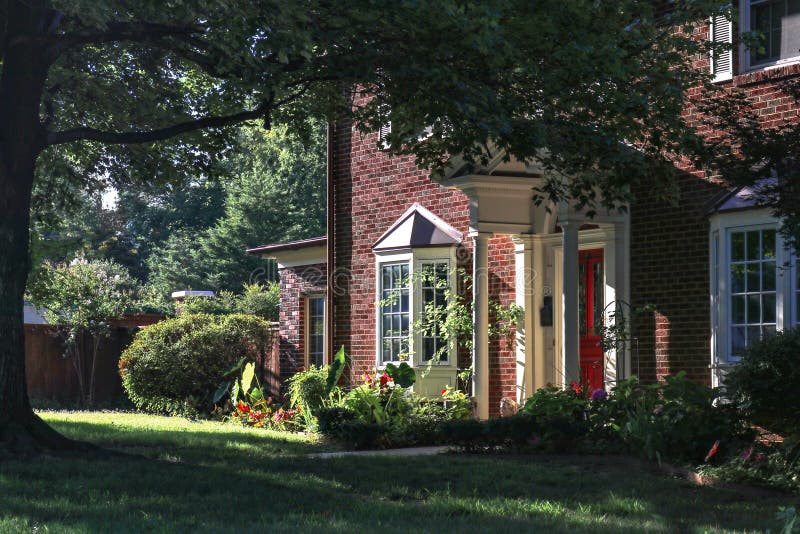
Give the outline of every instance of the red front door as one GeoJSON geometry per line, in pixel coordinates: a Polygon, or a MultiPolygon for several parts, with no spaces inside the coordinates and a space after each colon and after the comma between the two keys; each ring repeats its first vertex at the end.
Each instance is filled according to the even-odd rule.
{"type": "Polygon", "coordinates": [[[580,335],[580,360],[581,384],[587,386],[592,390],[604,387],[604,376],[603,353],[600,343],[599,328],[602,324],[602,318],[604,307],[604,274],[603,249],[581,250],[579,256],[579,313],[580,335]]]}

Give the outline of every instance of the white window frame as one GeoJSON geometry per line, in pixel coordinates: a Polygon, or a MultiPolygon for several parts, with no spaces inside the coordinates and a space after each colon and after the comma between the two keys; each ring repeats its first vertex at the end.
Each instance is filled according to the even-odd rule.
{"type": "Polygon", "coordinates": [[[303,296],[304,301],[303,310],[304,315],[303,328],[303,339],[305,368],[307,369],[312,365],[310,349],[310,329],[311,309],[310,302],[314,299],[321,299],[323,303],[323,365],[327,363],[328,355],[326,352],[327,342],[327,322],[328,304],[324,294],[318,293],[308,294],[303,296]]]}
{"type": "MultiPolygon", "coordinates": [[[[398,365],[400,361],[382,362],[382,318],[380,302],[382,298],[382,267],[388,265],[405,264],[409,265],[409,276],[412,284],[409,290],[409,327],[412,332],[414,323],[423,313],[423,304],[421,282],[418,275],[422,270],[422,265],[426,263],[439,262],[448,262],[448,287],[455,288],[455,276],[456,256],[455,247],[428,247],[399,252],[376,252],[375,275],[375,293],[376,297],[375,324],[376,328],[375,343],[375,360],[377,369],[383,369],[389,362],[398,365]]],[[[406,363],[415,368],[426,368],[430,362],[423,360],[421,352],[416,347],[422,347],[422,332],[409,336],[409,359],[406,363]]],[[[445,370],[455,370],[457,366],[457,347],[452,344],[449,348],[447,362],[432,363],[433,368],[445,370]]]]}
{"type": "Polygon", "coordinates": [[[796,257],[786,248],[786,244],[780,233],[780,223],[767,209],[759,209],[718,214],[711,217],[711,225],[709,239],[709,260],[711,339],[711,368],[722,368],[735,363],[740,359],[731,355],[732,342],[730,335],[732,312],[730,305],[731,296],[730,277],[732,233],[737,232],[771,229],[776,231],[776,330],[781,330],[797,323],[797,311],[793,302],[795,293],[798,289],[795,283],[796,257]],[[791,262],[792,268],[785,268],[791,262]]]}
{"type": "MultiPolygon", "coordinates": [[[[800,52],[789,58],[783,59],[751,65],[750,60],[750,51],[743,42],[739,47],[739,58],[740,72],[745,73],[782,67],[800,62],[800,52]]],[[[751,27],[751,8],[754,3],[759,4],[768,2],[771,0],[740,0],[739,3],[740,20],[741,24],[740,29],[740,33],[745,33],[750,31],[751,27]]]]}

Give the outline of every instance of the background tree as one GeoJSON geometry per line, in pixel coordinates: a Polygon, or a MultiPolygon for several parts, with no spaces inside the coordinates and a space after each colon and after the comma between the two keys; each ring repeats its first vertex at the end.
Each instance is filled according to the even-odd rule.
{"type": "Polygon", "coordinates": [[[71,358],[77,377],[83,403],[93,407],[95,398],[95,375],[99,346],[103,338],[108,338],[111,333],[111,321],[120,318],[131,309],[137,296],[138,284],[123,266],[110,261],[89,261],[83,258],[77,258],[70,263],[57,265],[46,264],[37,274],[29,290],[32,303],[43,311],[48,323],[59,326],[66,350],[65,355],[71,358]],[[85,345],[87,336],[91,347],[87,352],[85,345]],[[86,363],[90,366],[87,375],[86,363]]]}
{"type": "Polygon", "coordinates": [[[353,118],[360,129],[373,130],[392,120],[391,151],[415,154],[420,165],[440,172],[456,153],[468,162],[488,159],[500,151],[527,161],[540,160],[548,176],[542,195],[550,200],[575,199],[583,205],[616,207],[629,200],[631,183],[667,184],[674,172],[671,161],[702,143],[682,117],[687,89],[709,80],[708,74],[692,68],[692,55],[709,52],[707,45],[676,29],[705,19],[725,1],[709,0],[669,3],[669,9],[649,0],[599,2],[592,0],[522,0],[402,2],[329,2],[324,0],[236,2],[197,0],[167,1],[1,0],[0,9],[0,239],[0,379],[0,446],[5,449],[61,448],[68,444],[32,414],[25,389],[22,302],[29,264],[30,206],[34,182],[50,169],[69,168],[72,176],[113,184],[164,182],[181,177],[189,167],[204,175],[230,151],[231,126],[247,120],[260,120],[264,126],[283,123],[308,136],[308,116],[353,118]],[[354,110],[349,99],[358,92],[376,97],[354,110]],[[418,135],[427,128],[430,133],[423,142],[418,135]]]}
{"type": "Polygon", "coordinates": [[[306,140],[290,132],[283,125],[267,132],[253,127],[245,128],[240,132],[239,153],[223,164],[225,174],[231,178],[225,187],[224,214],[211,226],[197,233],[182,232],[173,234],[163,245],[155,247],[148,260],[149,282],[164,292],[184,288],[241,291],[244,284],[260,280],[268,281],[275,278],[275,271],[266,272],[269,266],[263,259],[245,253],[246,248],[258,245],[320,236],[325,234],[325,131],[322,124],[317,123],[306,140]]]}

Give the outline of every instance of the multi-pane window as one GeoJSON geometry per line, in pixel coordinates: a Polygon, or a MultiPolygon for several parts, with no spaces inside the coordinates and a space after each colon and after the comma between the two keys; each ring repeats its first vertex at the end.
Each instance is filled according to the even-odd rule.
{"type": "Polygon", "coordinates": [[[381,338],[380,349],[382,363],[394,362],[406,359],[409,352],[409,334],[410,314],[409,293],[410,283],[408,262],[397,264],[385,264],[380,266],[381,290],[380,313],[381,338]]]}
{"type": "Polygon", "coordinates": [[[449,266],[448,262],[433,261],[421,263],[422,274],[420,284],[422,299],[423,328],[422,339],[422,361],[429,361],[435,357],[442,363],[447,363],[449,358],[445,340],[441,331],[441,324],[446,308],[446,302],[449,279],[449,266]]]}
{"type": "Polygon", "coordinates": [[[314,365],[320,367],[325,366],[325,301],[323,297],[309,297],[307,300],[307,333],[306,338],[308,347],[307,349],[309,365],[314,365]]]}
{"type": "Polygon", "coordinates": [[[730,235],[730,262],[729,266],[730,308],[730,355],[740,356],[744,348],[756,340],[775,332],[777,315],[776,280],[777,271],[776,256],[776,231],[770,229],[744,231],[732,231],[730,235]]]}
{"type": "Polygon", "coordinates": [[[759,38],[758,46],[750,47],[750,65],[757,65],[789,59],[800,55],[800,0],[751,0],[749,3],[750,31],[756,33],[759,38]]]}

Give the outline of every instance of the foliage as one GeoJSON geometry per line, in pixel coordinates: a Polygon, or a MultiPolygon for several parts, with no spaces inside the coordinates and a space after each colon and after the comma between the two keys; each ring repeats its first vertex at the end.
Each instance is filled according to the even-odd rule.
{"type": "Polygon", "coordinates": [[[396,382],[387,371],[379,375],[368,373],[363,376],[363,382],[338,400],[333,397],[318,412],[318,427],[321,434],[337,442],[353,448],[382,448],[428,444],[442,441],[438,428],[446,421],[469,417],[472,411],[470,400],[464,393],[447,388],[443,390],[440,398],[430,399],[418,395],[396,382]]]}
{"type": "Polygon", "coordinates": [[[328,368],[328,372],[326,380],[326,391],[328,395],[332,394],[343,374],[346,362],[346,355],[344,345],[342,345],[335,355],[330,366],[328,368]]]}
{"type": "MultiPolygon", "coordinates": [[[[255,372],[255,367],[252,362],[244,363],[243,359],[231,372],[241,371],[241,375],[232,382],[223,383],[214,395],[213,401],[215,405],[230,388],[230,399],[233,409],[229,416],[225,415],[223,419],[258,428],[266,428],[283,431],[298,429],[297,417],[303,412],[302,408],[289,409],[279,403],[275,403],[264,388],[260,384],[255,372]]],[[[214,411],[221,414],[225,411],[218,408],[214,411]]]]}
{"type": "MultiPolygon", "coordinates": [[[[457,349],[471,350],[474,330],[471,294],[472,288],[472,277],[464,268],[453,268],[446,278],[432,269],[417,271],[408,279],[407,284],[425,284],[442,291],[444,299],[439,302],[433,301],[425,303],[422,312],[412,325],[409,331],[410,339],[417,335],[440,337],[443,344],[427,363],[424,374],[428,373],[432,366],[457,349]],[[456,286],[451,288],[450,279],[456,280],[456,286]]],[[[495,339],[501,338],[508,339],[514,336],[514,327],[521,318],[525,311],[515,303],[504,305],[492,298],[489,303],[491,318],[489,325],[489,337],[495,339]]],[[[398,295],[392,294],[378,302],[379,307],[391,305],[398,295]]],[[[469,382],[472,369],[466,369],[458,377],[463,384],[469,382]]]]}
{"type": "Polygon", "coordinates": [[[312,414],[317,413],[328,397],[327,384],[327,380],[328,370],[324,367],[318,367],[311,365],[308,369],[295,373],[288,381],[288,389],[290,405],[296,409],[301,409],[312,414]]]}
{"type": "Polygon", "coordinates": [[[186,297],[178,307],[180,313],[198,314],[199,313],[215,315],[240,314],[257,316],[270,321],[276,321],[278,317],[278,312],[280,297],[280,285],[276,282],[271,282],[264,285],[258,283],[250,284],[245,284],[242,293],[238,294],[228,291],[221,291],[213,297],[208,297],[192,295],[186,297]]]}
{"type": "Polygon", "coordinates": [[[797,415],[800,410],[800,403],[796,390],[796,385],[800,379],[800,327],[779,332],[749,346],[744,352],[740,361],[725,376],[726,393],[731,400],[739,405],[751,421],[772,431],[785,436],[800,439],[800,426],[797,415]]]}
{"type": "Polygon", "coordinates": [[[240,315],[215,316],[204,314],[184,314],[163,321],[139,331],[130,346],[123,352],[119,364],[123,385],[129,397],[137,408],[152,412],[191,415],[210,414],[214,394],[230,370],[242,360],[253,361],[264,356],[269,349],[271,332],[268,323],[259,317],[240,315]]]}
{"type": "Polygon", "coordinates": [[[412,387],[416,380],[416,374],[413,368],[405,362],[401,362],[398,367],[392,363],[388,363],[385,367],[385,372],[397,386],[404,388],[408,388],[412,387]]]}
{"type": "Polygon", "coordinates": [[[800,459],[791,444],[779,443],[773,443],[769,444],[758,442],[744,446],[738,454],[731,455],[722,462],[701,465],[700,473],[723,480],[753,485],[771,487],[785,491],[800,492],[800,459]]]}
{"type": "Polygon", "coordinates": [[[44,264],[29,288],[29,296],[32,303],[43,311],[49,323],[67,326],[72,337],[82,330],[100,333],[107,331],[109,320],[119,318],[132,307],[136,294],[137,284],[122,266],[110,261],[89,261],[83,258],[78,258],[67,264],[44,264]]]}
{"type": "Polygon", "coordinates": [[[66,355],[71,357],[78,381],[83,401],[90,405],[94,404],[95,375],[100,339],[110,335],[112,320],[120,318],[133,307],[138,285],[125,268],[111,261],[88,261],[83,258],[78,258],[67,264],[54,265],[47,263],[40,268],[28,289],[31,302],[43,311],[48,323],[61,326],[66,348],[66,355]],[[86,356],[82,342],[85,333],[92,337],[88,383],[84,367],[86,356]]]}
{"type": "Polygon", "coordinates": [[[720,392],[687,379],[682,372],[666,378],[664,383],[642,385],[631,379],[621,382],[607,401],[601,404],[600,415],[630,449],[653,459],[669,459],[700,463],[704,458],[708,461],[720,451],[719,456],[714,461],[734,453],[740,445],[752,439],[752,433],[747,428],[741,416],[733,406],[720,402],[720,392]]]}

